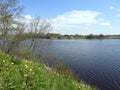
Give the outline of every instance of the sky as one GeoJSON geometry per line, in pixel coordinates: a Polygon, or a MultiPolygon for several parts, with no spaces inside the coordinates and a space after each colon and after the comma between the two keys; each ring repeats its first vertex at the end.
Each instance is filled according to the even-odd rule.
{"type": "Polygon", "coordinates": [[[27,18],[25,19],[29,19],[36,16],[40,16],[40,17],[48,20],[51,22],[53,29],[51,32],[55,33],[66,34],[80,34],[84,35],[93,34],[120,34],[120,0],[20,0],[20,5],[21,3],[24,7],[24,11],[23,15],[27,18]]]}

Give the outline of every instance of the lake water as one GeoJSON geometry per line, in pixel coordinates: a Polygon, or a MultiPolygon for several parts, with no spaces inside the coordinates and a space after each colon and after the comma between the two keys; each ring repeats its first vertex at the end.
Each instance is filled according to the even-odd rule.
{"type": "Polygon", "coordinates": [[[120,40],[116,39],[97,40],[93,39],[94,40],[81,39],[83,40],[53,40],[52,43],[47,51],[50,53],[53,53],[60,57],[63,60],[73,69],[75,73],[80,79],[85,81],[86,82],[96,86],[102,90],[119,90],[120,88],[120,40]]]}
{"type": "MultiPolygon", "coordinates": [[[[54,57],[58,57],[70,66],[79,79],[84,81],[92,85],[96,86],[102,90],[120,90],[120,39],[108,39],[102,40],[94,39],[92,40],[82,39],[80,40],[42,40],[43,43],[42,44],[40,39],[38,43],[35,47],[36,47],[35,51],[39,56],[39,51],[38,47],[43,46],[45,46],[43,51],[46,53],[53,55],[54,56],[50,59],[56,60],[58,59],[54,57]],[[49,45],[45,45],[47,41],[51,43],[49,45]]],[[[30,41],[31,42],[29,39],[25,41],[26,46],[27,44],[28,46],[30,41]]],[[[0,45],[2,45],[3,40],[0,40],[0,45]]]]}

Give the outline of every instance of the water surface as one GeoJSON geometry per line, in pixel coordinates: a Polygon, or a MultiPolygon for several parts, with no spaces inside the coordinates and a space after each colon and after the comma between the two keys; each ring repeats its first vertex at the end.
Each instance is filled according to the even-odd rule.
{"type": "Polygon", "coordinates": [[[50,53],[54,53],[57,55],[69,65],[74,71],[77,76],[81,79],[87,82],[100,88],[102,89],[100,90],[119,90],[120,82],[120,40],[116,39],[96,40],[90,40],[85,39],[81,40],[54,40],[52,41],[53,43],[47,51],[50,53]]]}

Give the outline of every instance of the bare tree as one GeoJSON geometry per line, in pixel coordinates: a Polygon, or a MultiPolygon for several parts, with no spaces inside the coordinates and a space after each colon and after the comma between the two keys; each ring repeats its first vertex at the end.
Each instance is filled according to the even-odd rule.
{"type": "Polygon", "coordinates": [[[19,17],[22,11],[23,7],[22,6],[18,6],[17,3],[19,1],[15,0],[0,0],[0,30],[1,34],[5,39],[6,37],[6,35],[11,32],[13,31],[14,32],[16,30],[18,30],[18,26],[21,24],[16,21],[14,20],[19,17]]]}
{"type": "Polygon", "coordinates": [[[21,33],[22,33],[24,29],[24,25],[16,20],[19,16],[20,17],[21,14],[23,9],[23,6],[19,6],[18,4],[18,0],[0,0],[0,33],[2,40],[3,38],[3,43],[1,47],[6,53],[10,53],[10,52],[13,48],[15,46],[24,38],[20,39],[20,37],[19,37],[21,33]],[[8,37],[10,41],[11,40],[12,41],[8,43],[8,37]],[[7,47],[6,45],[7,43],[7,47]]]}
{"type": "MultiPolygon", "coordinates": [[[[51,28],[51,24],[45,19],[44,20],[39,18],[39,17],[32,18],[29,24],[27,23],[20,22],[19,20],[22,16],[23,6],[19,5],[18,0],[0,0],[0,35],[3,41],[3,45],[2,43],[1,48],[2,49],[7,53],[11,54],[11,53],[15,52],[15,48],[19,46],[19,44],[27,38],[25,34],[26,33],[32,32],[31,33],[31,34],[29,38],[30,38],[32,42],[30,43],[29,48],[27,45],[27,49],[28,48],[32,50],[34,50],[36,44],[38,40],[36,39],[34,39],[36,38],[34,37],[39,38],[35,36],[37,36],[43,35],[47,33],[51,28]]],[[[23,49],[23,46],[22,47],[23,49]]]]}

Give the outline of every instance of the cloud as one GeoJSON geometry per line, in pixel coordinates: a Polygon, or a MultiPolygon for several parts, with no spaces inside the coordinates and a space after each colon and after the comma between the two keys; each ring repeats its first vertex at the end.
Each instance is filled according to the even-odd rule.
{"type": "Polygon", "coordinates": [[[55,23],[59,23],[60,24],[64,23],[68,25],[72,25],[75,24],[73,25],[86,24],[90,24],[88,25],[97,23],[96,19],[101,13],[93,11],[86,10],[86,11],[73,10],[73,11],[65,13],[65,14],[57,16],[57,17],[53,19],[54,24],[55,23]]]}
{"type": "Polygon", "coordinates": [[[90,26],[91,27],[95,25],[104,26],[108,26],[111,24],[108,22],[103,18],[102,17],[101,15],[103,14],[100,12],[88,10],[72,10],[74,11],[67,12],[52,19],[53,24],[53,28],[55,32],[60,32],[64,33],[68,31],[68,32],[73,30],[74,33],[76,29],[77,30],[86,30],[86,27],[88,30],[90,26]]]}
{"type": "Polygon", "coordinates": [[[101,25],[104,26],[111,26],[109,22],[102,22],[101,25]]]}
{"type": "Polygon", "coordinates": [[[19,19],[18,17],[18,21],[19,21],[23,23],[28,23],[28,25],[33,18],[31,15],[27,14],[28,15],[22,15],[19,19]]]}
{"type": "Polygon", "coordinates": [[[114,6],[110,6],[109,8],[110,10],[114,10],[116,8],[114,6]]]}
{"type": "Polygon", "coordinates": [[[34,18],[30,15],[24,15],[23,17],[26,19],[31,20],[29,19],[33,19],[34,18]]]}
{"type": "Polygon", "coordinates": [[[115,6],[110,6],[109,8],[110,10],[114,10],[116,14],[115,16],[118,17],[120,17],[120,8],[114,7],[115,6]]]}
{"type": "Polygon", "coordinates": [[[107,28],[112,29],[113,28],[111,24],[108,22],[103,22],[99,25],[106,27],[109,27],[107,28]]]}

